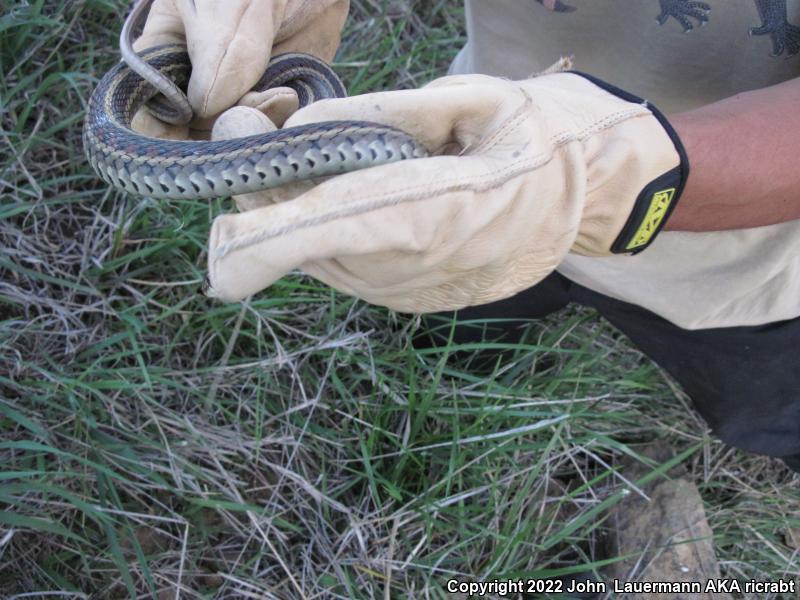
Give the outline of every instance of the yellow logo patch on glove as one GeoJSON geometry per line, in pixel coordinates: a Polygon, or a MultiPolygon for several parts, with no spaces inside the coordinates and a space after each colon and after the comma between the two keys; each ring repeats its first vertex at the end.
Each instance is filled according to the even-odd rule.
{"type": "Polygon", "coordinates": [[[637,231],[626,247],[627,251],[634,251],[649,244],[654,235],[660,230],[660,227],[666,217],[669,213],[669,209],[675,196],[675,187],[658,191],[652,196],[648,210],[637,231]]]}

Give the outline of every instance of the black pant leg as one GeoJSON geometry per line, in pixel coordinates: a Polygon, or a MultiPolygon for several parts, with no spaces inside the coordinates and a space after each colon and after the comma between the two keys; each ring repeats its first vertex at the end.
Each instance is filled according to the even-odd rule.
{"type": "Polygon", "coordinates": [[[719,437],[728,444],[751,452],[782,458],[795,470],[800,471],[800,328],[800,318],[756,327],[740,327],[686,330],[640,307],[616,300],[573,283],[570,296],[576,301],[595,308],[607,319],[630,338],[634,344],[675,378],[691,398],[700,413],[719,437]]]}
{"type": "MultiPolygon", "coordinates": [[[[485,341],[517,342],[522,337],[526,320],[547,315],[562,308],[572,301],[592,307],[630,338],[635,345],[676,379],[693,401],[697,409],[717,435],[728,444],[752,452],[781,458],[794,470],[800,473],[800,351],[800,318],[762,326],[685,330],[643,308],[608,297],[573,283],[555,272],[539,284],[508,299],[485,305],[427,316],[424,331],[415,341],[417,348],[446,344],[452,330],[455,344],[485,341]]],[[[501,353],[485,357],[490,364],[501,353]]]]}
{"type": "Polygon", "coordinates": [[[453,342],[457,344],[486,341],[506,342],[510,343],[519,342],[528,320],[545,316],[566,306],[570,300],[568,290],[571,282],[559,274],[554,272],[538,284],[512,297],[485,305],[464,308],[456,312],[449,311],[425,316],[424,333],[415,340],[415,347],[428,347],[446,343],[453,328],[453,342]],[[453,318],[457,321],[453,327],[453,318]]]}

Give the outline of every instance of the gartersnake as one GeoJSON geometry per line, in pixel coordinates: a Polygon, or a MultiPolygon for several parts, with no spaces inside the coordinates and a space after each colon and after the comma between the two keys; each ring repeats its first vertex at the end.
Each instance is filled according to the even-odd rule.
{"type": "MultiPolygon", "coordinates": [[[[135,194],[158,198],[193,199],[220,197],[263,190],[299,181],[343,173],[400,160],[426,156],[426,149],[407,133],[385,125],[361,121],[330,121],[289,128],[263,134],[223,141],[175,141],[146,137],[132,130],[131,123],[136,112],[159,93],[159,88],[122,62],[101,79],[89,102],[83,135],[86,154],[95,171],[109,184],[135,194]]],[[[346,96],[345,89],[338,77],[324,62],[305,54],[285,54],[274,57],[254,90],[286,85],[297,91],[301,107],[319,99],[346,96]]],[[[187,48],[179,45],[167,45],[145,51],[140,56],[144,63],[179,86],[185,86],[191,71],[187,48]]],[[[163,99],[154,110],[159,117],[171,119],[163,99]]],[[[142,7],[150,4],[150,0],[143,0],[132,14],[133,21],[139,20],[142,7]]],[[[132,28],[130,18],[122,35],[124,49],[132,28]]],[[[185,122],[186,118],[173,111],[172,122],[185,122]]],[[[177,102],[168,95],[168,105],[177,102]]]]}

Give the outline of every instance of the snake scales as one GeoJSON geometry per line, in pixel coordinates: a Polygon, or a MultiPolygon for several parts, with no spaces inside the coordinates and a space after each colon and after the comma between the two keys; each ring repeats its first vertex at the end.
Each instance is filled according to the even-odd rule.
{"type": "MultiPolygon", "coordinates": [[[[183,199],[205,199],[259,191],[299,181],[348,172],[395,161],[426,156],[426,149],[409,134],[388,126],[364,121],[330,121],[283,129],[268,133],[224,141],[176,141],[146,137],[132,130],[131,123],[136,112],[165,89],[151,76],[145,78],[126,63],[121,63],[104,76],[90,98],[83,133],[84,148],[93,169],[109,184],[134,194],[158,198],[183,199]]],[[[346,92],[339,78],[324,62],[308,55],[293,53],[275,56],[254,89],[258,91],[278,86],[288,86],[297,91],[301,107],[322,98],[344,97],[346,92]]],[[[156,72],[184,88],[192,71],[187,49],[179,45],[167,45],[147,50],[139,55],[147,70],[156,72]]],[[[168,112],[163,98],[152,111],[159,116],[168,112]]],[[[122,38],[131,33],[127,23],[122,38]]]]}

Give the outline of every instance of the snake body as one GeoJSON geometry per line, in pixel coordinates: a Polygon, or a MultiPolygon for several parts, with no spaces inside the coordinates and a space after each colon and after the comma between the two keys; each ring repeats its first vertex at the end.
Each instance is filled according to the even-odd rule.
{"type": "MultiPolygon", "coordinates": [[[[146,137],[131,130],[131,123],[136,112],[159,93],[156,87],[126,64],[120,63],[102,78],[90,99],[83,131],[84,147],[89,161],[97,173],[108,183],[130,193],[157,198],[182,199],[204,199],[260,191],[294,182],[343,173],[400,160],[426,156],[426,149],[409,134],[389,126],[363,121],[330,121],[283,129],[269,133],[222,141],[176,141],[146,137]]],[[[345,89],[338,77],[324,62],[308,55],[292,53],[275,57],[254,89],[258,91],[277,86],[288,86],[297,91],[301,107],[319,99],[346,96],[345,89]]],[[[138,55],[145,63],[180,86],[185,86],[192,71],[187,49],[180,45],[167,45],[148,50],[138,55]]]]}

